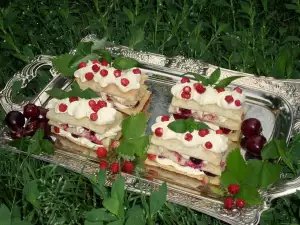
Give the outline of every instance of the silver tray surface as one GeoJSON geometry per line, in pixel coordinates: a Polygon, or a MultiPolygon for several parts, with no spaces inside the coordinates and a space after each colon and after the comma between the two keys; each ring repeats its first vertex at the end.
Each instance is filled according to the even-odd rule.
{"type": "MultiPolygon", "coordinates": [[[[256,77],[250,74],[242,73],[225,69],[221,69],[221,78],[232,76],[245,76],[233,82],[233,86],[237,85],[242,87],[247,97],[247,105],[250,109],[245,117],[257,117],[262,123],[264,136],[269,140],[274,137],[284,139],[288,142],[292,136],[300,131],[300,81],[294,80],[276,80],[272,78],[260,77],[256,77]]],[[[181,74],[188,72],[195,72],[208,77],[217,67],[203,62],[199,60],[189,59],[180,56],[171,58],[161,55],[144,52],[138,52],[123,46],[119,46],[109,43],[106,49],[114,55],[121,55],[134,58],[140,62],[142,71],[149,75],[148,87],[153,92],[150,104],[151,118],[149,119],[147,132],[157,116],[167,114],[167,110],[171,100],[170,87],[179,79],[181,74]]],[[[264,206],[248,207],[242,210],[234,210],[230,212],[223,209],[223,204],[221,200],[198,194],[194,192],[174,186],[169,186],[167,197],[169,201],[194,209],[212,216],[231,224],[257,224],[262,212],[270,207],[270,203],[273,199],[293,193],[300,188],[300,177],[288,182],[281,182],[275,185],[265,192],[261,193],[264,200],[264,206]]],[[[53,78],[45,88],[36,96],[30,101],[38,105],[44,106],[50,97],[44,92],[54,87],[65,89],[69,88],[71,81],[66,79],[56,72],[51,66],[51,56],[42,55],[37,57],[21,71],[15,74],[0,93],[0,103],[6,112],[13,110],[21,110],[29,102],[24,102],[17,104],[12,101],[11,96],[11,87],[16,80],[22,80],[24,88],[37,75],[37,71],[42,68],[49,68],[51,74],[53,78]]],[[[57,149],[54,156],[40,155],[32,155],[32,157],[48,162],[56,164],[77,172],[84,173],[87,177],[97,172],[98,164],[88,160],[84,157],[80,157],[62,150],[57,149]]],[[[125,174],[127,189],[131,191],[148,193],[152,190],[158,187],[161,181],[155,179],[152,181],[131,175],[125,174]]],[[[9,139],[6,128],[2,128],[0,144],[13,152],[25,153],[6,144],[9,139]]],[[[93,35],[89,35],[81,41],[91,41],[97,38],[93,35]]],[[[112,179],[108,179],[107,186],[111,185],[112,179]]]]}

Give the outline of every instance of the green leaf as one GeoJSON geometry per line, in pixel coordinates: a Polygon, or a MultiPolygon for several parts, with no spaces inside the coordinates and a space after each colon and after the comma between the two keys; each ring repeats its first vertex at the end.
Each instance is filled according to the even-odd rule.
{"type": "Polygon", "coordinates": [[[118,221],[111,222],[106,225],[123,225],[123,221],[121,220],[116,220],[118,221]]]}
{"type": "Polygon", "coordinates": [[[127,156],[132,157],[133,157],[136,150],[135,149],[136,145],[132,142],[125,139],[121,139],[120,141],[120,145],[118,146],[116,150],[119,155],[129,157],[127,156]]]}
{"type": "Polygon", "coordinates": [[[107,212],[106,211],[104,208],[99,208],[101,209],[93,209],[85,214],[85,219],[92,222],[103,221],[113,221],[117,219],[117,217],[107,212]]]}
{"type": "Polygon", "coordinates": [[[76,50],[75,55],[80,55],[84,56],[88,55],[92,53],[92,47],[94,44],[94,42],[90,42],[92,41],[88,42],[80,42],[77,47],[76,50]]]}
{"type": "Polygon", "coordinates": [[[206,123],[199,122],[195,122],[194,130],[211,129],[210,128],[206,123]]]}
{"type": "MultiPolygon", "coordinates": [[[[32,225],[32,224],[26,221],[17,221],[12,223],[14,224],[12,225],[32,225]]],[[[1,223],[1,225],[2,225],[2,224],[1,223]]]]}
{"type": "Polygon", "coordinates": [[[132,115],[128,118],[122,121],[122,132],[124,137],[128,139],[129,138],[137,138],[143,135],[145,131],[147,124],[147,118],[145,114],[146,113],[139,113],[135,115],[132,115]]]}
{"type": "Polygon", "coordinates": [[[20,80],[18,80],[14,82],[11,88],[11,97],[13,98],[20,92],[22,85],[23,82],[20,80]]]}
{"type": "Polygon", "coordinates": [[[273,159],[278,159],[280,156],[280,154],[279,154],[275,140],[273,139],[264,146],[261,152],[261,155],[264,160],[273,159]]]}
{"type": "Polygon", "coordinates": [[[103,225],[103,222],[101,221],[93,222],[86,220],[85,219],[84,225],[103,225]]]}
{"type": "Polygon", "coordinates": [[[279,153],[284,163],[292,170],[295,175],[296,173],[296,172],[292,163],[289,159],[286,154],[287,154],[288,151],[287,148],[286,144],[284,140],[275,140],[276,145],[279,153]]]}
{"type": "Polygon", "coordinates": [[[201,83],[206,82],[207,82],[207,78],[204,77],[199,74],[191,72],[189,72],[182,75],[182,77],[183,77],[187,75],[193,75],[195,79],[199,82],[203,82],[201,83]]]}
{"type": "Polygon", "coordinates": [[[105,208],[112,213],[118,216],[119,214],[120,203],[117,198],[107,198],[105,199],[104,199],[102,203],[105,208]]]}
{"type": "Polygon", "coordinates": [[[233,176],[234,178],[240,182],[242,182],[248,173],[248,169],[246,164],[240,152],[240,149],[234,149],[228,154],[226,162],[226,170],[230,172],[233,176]]]}
{"type": "Polygon", "coordinates": [[[43,139],[41,143],[41,145],[42,151],[48,154],[53,154],[54,152],[54,147],[53,143],[46,139],[43,139]]]}
{"type": "Polygon", "coordinates": [[[100,186],[104,186],[106,181],[106,172],[102,170],[99,170],[98,173],[97,177],[97,181],[100,186]]]}
{"type": "Polygon", "coordinates": [[[146,152],[146,148],[148,147],[150,139],[149,141],[149,135],[145,135],[147,136],[144,136],[137,138],[133,140],[129,140],[129,141],[134,142],[135,146],[136,146],[135,150],[135,154],[140,157],[141,156],[146,152]]]}
{"type": "Polygon", "coordinates": [[[137,29],[136,27],[133,27],[130,29],[131,37],[129,41],[129,47],[133,48],[137,45],[143,41],[144,41],[144,30],[140,28],[137,29]]]}
{"type": "Polygon", "coordinates": [[[101,57],[101,59],[107,61],[109,63],[111,63],[113,60],[111,55],[110,52],[109,52],[106,50],[98,50],[97,52],[101,57]]]}
{"type": "Polygon", "coordinates": [[[185,120],[183,119],[177,119],[179,120],[172,121],[172,122],[168,124],[168,128],[177,133],[184,133],[186,132],[188,128],[185,120]]]}
{"type": "Polygon", "coordinates": [[[129,10],[129,9],[124,6],[123,7],[123,11],[131,22],[132,23],[134,23],[134,16],[133,12],[129,10]]]}
{"type": "Polygon", "coordinates": [[[146,220],[143,209],[139,206],[134,206],[128,210],[127,215],[127,219],[125,225],[144,225],[146,224],[146,220]]]}
{"type": "Polygon", "coordinates": [[[54,98],[61,99],[67,98],[68,97],[68,93],[67,92],[62,90],[58,88],[53,88],[45,92],[49,95],[54,98]]]}
{"type": "Polygon", "coordinates": [[[221,80],[216,84],[214,88],[216,89],[220,88],[224,88],[228,86],[231,82],[235,80],[244,77],[242,76],[235,76],[233,77],[228,77],[221,80]]]}
{"type": "Polygon", "coordinates": [[[15,147],[24,151],[27,151],[28,147],[29,146],[31,137],[24,137],[22,138],[10,141],[8,144],[11,146],[15,147]]]}
{"type": "Polygon", "coordinates": [[[223,173],[222,171],[221,177],[221,181],[222,185],[226,188],[231,184],[240,184],[240,182],[228,171],[224,171],[223,173]]]}
{"type": "Polygon", "coordinates": [[[88,62],[89,60],[93,61],[91,60],[99,59],[99,56],[97,54],[93,53],[90,54],[82,56],[84,55],[75,55],[70,61],[68,65],[69,68],[74,69],[74,73],[75,71],[75,69],[76,71],[80,62],[88,62]]]}
{"type": "Polygon", "coordinates": [[[68,66],[73,57],[73,55],[69,54],[64,54],[51,59],[53,66],[58,72],[65,76],[69,77],[73,77],[76,70],[75,68],[71,68],[68,66]]]}
{"type": "Polygon", "coordinates": [[[39,199],[38,199],[40,195],[40,191],[38,189],[37,181],[30,181],[24,185],[23,191],[23,195],[24,195],[26,200],[30,203],[36,208],[40,208],[40,203],[41,203],[39,199]]]}
{"type": "Polygon", "coordinates": [[[101,50],[102,52],[102,50],[105,51],[104,49],[106,44],[107,38],[108,37],[105,37],[100,40],[96,40],[93,42],[92,49],[91,47],[92,52],[101,50]]]}
{"type": "Polygon", "coordinates": [[[29,143],[28,149],[27,151],[31,154],[38,154],[42,152],[41,144],[40,142],[43,137],[43,135],[44,135],[42,130],[40,129],[38,129],[35,133],[30,140],[30,145],[29,143]]]}
{"type": "Polygon", "coordinates": [[[10,212],[6,205],[2,204],[0,206],[0,225],[11,225],[11,219],[10,212]]]}
{"type": "Polygon", "coordinates": [[[112,185],[111,194],[112,198],[117,198],[121,206],[122,205],[123,205],[124,200],[125,186],[125,182],[124,177],[120,176],[112,185]]]}
{"type": "Polygon", "coordinates": [[[221,74],[220,68],[217,68],[210,76],[207,80],[208,80],[208,85],[212,85],[216,83],[219,79],[221,74]]]}
{"type": "Polygon", "coordinates": [[[150,198],[150,215],[152,216],[156,213],[162,208],[166,201],[167,191],[167,187],[166,183],[163,183],[159,188],[158,190],[151,193],[150,198]]]}
{"type": "Polygon", "coordinates": [[[242,184],[240,187],[240,191],[239,192],[236,196],[237,198],[241,198],[244,199],[247,204],[251,206],[252,205],[259,205],[263,204],[263,202],[257,188],[250,186],[246,184],[242,184]]]}
{"type": "Polygon", "coordinates": [[[138,61],[137,61],[134,59],[126,57],[116,57],[112,65],[114,67],[117,69],[124,70],[130,69],[134,67],[137,67],[139,65],[138,61]]]}

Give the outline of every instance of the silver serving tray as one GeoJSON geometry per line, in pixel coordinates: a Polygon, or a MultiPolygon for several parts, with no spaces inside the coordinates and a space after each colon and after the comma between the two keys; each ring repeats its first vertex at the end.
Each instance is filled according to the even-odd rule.
{"type": "MultiPolygon", "coordinates": [[[[269,140],[274,137],[284,139],[288,142],[292,135],[300,131],[300,80],[277,80],[265,77],[257,77],[253,75],[225,69],[221,69],[221,78],[232,76],[245,76],[233,82],[233,86],[237,85],[243,88],[247,98],[247,105],[250,109],[245,117],[257,117],[262,123],[264,136],[269,140]]],[[[150,105],[151,117],[148,122],[147,132],[150,132],[149,127],[154,123],[156,116],[167,114],[167,110],[171,100],[170,88],[183,73],[190,72],[198,73],[208,77],[217,67],[198,60],[190,59],[179,56],[171,58],[161,55],[144,52],[138,52],[123,46],[116,45],[109,43],[107,48],[114,56],[121,55],[134,58],[140,62],[142,71],[149,75],[148,87],[152,92],[150,105]]],[[[273,199],[294,193],[300,188],[300,177],[288,182],[281,181],[265,192],[261,192],[265,203],[261,206],[247,207],[242,210],[227,211],[223,209],[223,202],[219,199],[206,194],[201,190],[193,190],[171,183],[168,187],[167,200],[191,208],[217,218],[231,224],[258,224],[261,213],[269,208],[273,199]]],[[[15,81],[21,80],[23,89],[31,80],[37,76],[37,71],[41,69],[48,69],[53,77],[47,86],[36,96],[30,102],[44,107],[49,99],[46,91],[54,87],[58,87],[65,90],[70,87],[71,82],[58,74],[52,67],[51,56],[42,55],[37,57],[21,71],[15,74],[0,93],[0,102],[6,113],[12,110],[21,110],[29,102],[13,103],[11,96],[11,87],[15,81]]],[[[54,156],[41,155],[30,155],[33,157],[51,163],[59,165],[76,172],[89,176],[97,172],[98,164],[82,156],[75,155],[57,148],[54,156]]],[[[151,180],[141,177],[124,174],[128,191],[141,192],[149,194],[151,190],[156,189],[163,180],[155,178],[151,180]]],[[[0,144],[12,152],[27,154],[6,144],[10,139],[7,130],[4,126],[1,130],[0,144]]],[[[96,40],[95,35],[90,35],[81,40],[86,41],[96,40]]],[[[110,175],[106,185],[111,185],[113,179],[110,175]]]]}

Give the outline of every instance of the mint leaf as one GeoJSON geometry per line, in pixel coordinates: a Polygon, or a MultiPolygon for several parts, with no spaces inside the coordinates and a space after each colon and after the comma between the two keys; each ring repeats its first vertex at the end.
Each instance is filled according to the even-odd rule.
{"type": "Polygon", "coordinates": [[[94,51],[97,52],[101,57],[101,59],[107,61],[109,63],[111,63],[113,60],[111,55],[110,52],[109,52],[106,50],[97,50],[99,51],[94,51]]]}
{"type": "Polygon", "coordinates": [[[257,188],[250,186],[246,184],[241,184],[239,193],[236,196],[236,198],[241,198],[245,200],[247,204],[251,206],[252,205],[258,205],[263,204],[263,202],[257,188]]]}
{"type": "Polygon", "coordinates": [[[147,147],[149,144],[149,137],[147,134],[146,136],[142,136],[133,140],[128,140],[129,142],[133,142],[136,147],[135,148],[134,154],[135,153],[138,157],[139,155],[139,157],[143,155],[146,151],[145,151],[147,147]]]}
{"type": "Polygon", "coordinates": [[[71,68],[68,66],[70,62],[73,58],[73,55],[69,54],[64,54],[51,59],[53,66],[58,72],[65,76],[69,77],[73,77],[76,70],[75,68],[71,68]]]}
{"type": "Polygon", "coordinates": [[[138,61],[137,61],[134,59],[126,57],[119,57],[115,58],[115,59],[112,65],[112,66],[116,68],[116,69],[125,70],[135,67],[137,67],[139,65],[138,61]]]}
{"type": "Polygon", "coordinates": [[[162,208],[165,203],[167,194],[167,186],[165,182],[159,187],[159,189],[158,190],[151,193],[150,198],[150,215],[152,216],[156,213],[162,208]]]}
{"type": "Polygon", "coordinates": [[[62,90],[58,88],[53,88],[45,92],[49,95],[54,98],[59,99],[64,99],[68,97],[68,93],[67,92],[62,90]]]}
{"type": "Polygon", "coordinates": [[[275,140],[273,139],[264,146],[261,152],[261,155],[264,160],[272,159],[276,159],[280,157],[280,154],[279,154],[275,140]]]}
{"type": "Polygon", "coordinates": [[[89,60],[93,61],[91,60],[99,59],[99,56],[96,54],[94,53],[92,53],[90,54],[82,56],[84,55],[75,55],[70,61],[68,65],[71,68],[77,70],[78,66],[80,62],[86,62],[86,64],[89,60]]]}
{"type": "Polygon", "coordinates": [[[186,122],[184,119],[177,119],[179,120],[172,121],[172,122],[168,124],[168,128],[177,133],[185,133],[188,129],[186,122]]]}
{"type": "Polygon", "coordinates": [[[203,76],[202,76],[199,74],[191,72],[187,72],[189,73],[186,73],[182,75],[183,77],[187,75],[193,75],[196,81],[197,80],[199,82],[203,83],[207,82],[207,78],[206,78],[203,76]]]}
{"type": "Polygon", "coordinates": [[[276,145],[279,153],[284,163],[292,170],[295,175],[296,173],[296,172],[292,163],[289,159],[286,154],[287,154],[288,150],[286,144],[284,140],[275,140],[276,145]]]}
{"type": "Polygon", "coordinates": [[[117,219],[117,217],[107,212],[106,211],[104,208],[99,208],[101,209],[93,209],[85,214],[85,219],[92,222],[103,221],[113,221],[117,219]]]}
{"type": "Polygon", "coordinates": [[[117,198],[107,198],[105,199],[104,199],[102,203],[105,208],[112,213],[118,216],[120,205],[120,203],[117,198]]]}
{"type": "Polygon", "coordinates": [[[146,224],[146,220],[143,209],[139,206],[134,206],[128,210],[127,215],[127,219],[125,225],[144,225],[146,224]]]}
{"type": "Polygon", "coordinates": [[[1,204],[0,207],[0,224],[3,225],[11,225],[11,221],[10,212],[7,206],[3,204],[1,204]]]}
{"type": "Polygon", "coordinates": [[[228,77],[221,80],[214,86],[215,89],[222,88],[224,88],[228,86],[231,82],[235,80],[244,77],[242,76],[235,76],[231,77],[228,77]]]}
{"type": "Polygon", "coordinates": [[[36,208],[40,208],[40,203],[41,205],[40,199],[39,201],[40,191],[38,189],[37,181],[30,181],[24,185],[23,191],[23,195],[24,195],[26,200],[30,203],[36,208]]]}
{"type": "Polygon", "coordinates": [[[92,47],[94,44],[94,42],[90,42],[92,41],[88,42],[80,42],[77,47],[76,50],[75,55],[80,55],[84,56],[92,53],[92,47]]]}
{"type": "Polygon", "coordinates": [[[210,76],[207,80],[208,84],[206,85],[212,85],[216,83],[219,79],[221,74],[220,68],[217,68],[210,76]]]}
{"type": "Polygon", "coordinates": [[[145,113],[139,113],[134,116],[135,115],[133,115],[126,119],[122,121],[122,132],[124,137],[127,138],[137,138],[143,135],[145,131],[147,124],[146,125],[147,119],[145,113]]]}
{"type": "Polygon", "coordinates": [[[237,180],[241,182],[244,180],[248,173],[248,169],[246,164],[240,152],[240,149],[234,149],[228,154],[226,162],[226,170],[230,172],[234,177],[237,180]]]}
{"type": "Polygon", "coordinates": [[[226,188],[231,184],[240,184],[240,182],[228,171],[224,171],[223,173],[222,171],[221,177],[221,181],[222,185],[226,188]]]}
{"type": "Polygon", "coordinates": [[[125,139],[121,139],[120,141],[120,145],[117,147],[116,151],[117,151],[119,155],[127,157],[130,156],[128,157],[133,157],[136,150],[135,151],[136,145],[134,143],[125,139]]]}
{"type": "MultiPolygon", "coordinates": [[[[89,88],[85,89],[85,90],[78,93],[78,91],[75,96],[82,98],[88,99],[95,98],[99,98],[99,95],[94,91],[90,88],[89,88]]],[[[74,95],[73,96],[69,96],[69,97],[73,97],[74,95]]]]}
{"type": "Polygon", "coordinates": [[[195,126],[194,129],[195,127],[194,131],[195,130],[210,129],[210,127],[205,123],[199,122],[195,122],[195,126]]]}

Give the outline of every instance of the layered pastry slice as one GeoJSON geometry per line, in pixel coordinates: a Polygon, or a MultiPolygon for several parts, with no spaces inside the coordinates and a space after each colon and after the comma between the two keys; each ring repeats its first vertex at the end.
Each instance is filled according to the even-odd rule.
{"type": "Polygon", "coordinates": [[[145,109],[151,94],[147,89],[145,82],[147,80],[147,76],[141,73],[141,71],[139,68],[135,68],[121,71],[111,66],[105,61],[99,62],[98,60],[94,60],[87,63],[80,63],[79,69],[75,71],[74,75],[77,82],[81,89],[85,89],[90,88],[99,94],[102,98],[106,98],[106,99],[114,104],[115,108],[124,113],[129,115],[133,114],[137,114],[145,109]]]}
{"type": "Polygon", "coordinates": [[[241,133],[241,125],[246,112],[245,103],[245,96],[240,88],[227,89],[219,88],[221,89],[216,89],[211,86],[205,86],[199,83],[186,82],[188,83],[178,83],[171,88],[171,92],[173,96],[169,109],[169,113],[175,114],[176,116],[185,118],[189,117],[193,117],[198,120],[210,122],[219,126],[224,133],[228,134],[228,138],[233,141],[239,141],[241,133]]]}
{"type": "Polygon", "coordinates": [[[168,124],[175,120],[173,117],[164,116],[156,118],[156,123],[151,128],[154,133],[151,139],[151,142],[147,152],[148,153],[148,157],[145,162],[146,165],[151,166],[158,167],[169,172],[174,172],[174,178],[176,181],[176,173],[202,182],[198,183],[206,184],[219,185],[224,162],[226,156],[230,150],[235,147],[224,134],[218,134],[215,129],[216,126],[206,123],[211,129],[194,130],[193,132],[177,133],[168,128],[168,124]]]}
{"type": "Polygon", "coordinates": [[[51,131],[57,138],[57,144],[61,147],[67,147],[68,150],[86,155],[95,156],[95,151],[100,147],[108,148],[112,139],[118,139],[121,135],[121,125],[123,118],[122,114],[112,107],[112,104],[99,98],[90,99],[86,99],[75,97],[60,100],[56,99],[51,99],[45,108],[50,109],[45,116],[49,119],[49,123],[51,126],[51,131]]]}

